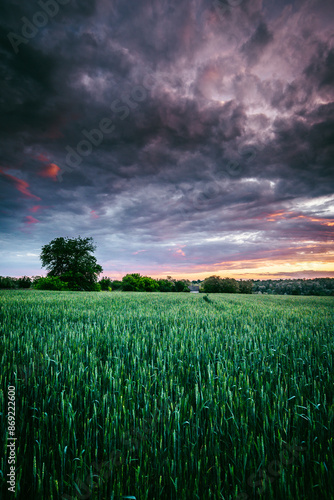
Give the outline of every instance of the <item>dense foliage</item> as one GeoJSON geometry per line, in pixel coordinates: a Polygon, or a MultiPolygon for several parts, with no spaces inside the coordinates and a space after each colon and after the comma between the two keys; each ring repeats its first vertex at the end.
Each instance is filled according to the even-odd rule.
{"type": "Polygon", "coordinates": [[[6,276],[8,277],[2,277],[1,275],[0,280],[0,288],[3,289],[12,289],[16,288],[16,280],[17,279],[6,276]]]}
{"type": "Polygon", "coordinates": [[[48,244],[43,246],[40,258],[42,262],[42,266],[48,268],[48,277],[59,277],[66,285],[69,290],[76,290],[95,291],[101,288],[97,286],[98,275],[103,271],[101,266],[97,264],[96,258],[92,255],[96,248],[93,243],[93,238],[83,238],[79,237],[74,239],[60,237],[53,240],[48,244]]]}
{"type": "Polygon", "coordinates": [[[61,278],[57,276],[50,276],[48,277],[42,277],[34,281],[34,288],[38,290],[43,290],[64,291],[69,291],[69,288],[67,283],[61,280],[61,278]]]}
{"type": "Polygon", "coordinates": [[[238,281],[232,278],[221,278],[218,276],[212,276],[205,279],[200,288],[200,291],[207,293],[244,293],[248,294],[252,293],[253,282],[251,280],[245,281],[242,280],[238,281]]]}
{"type": "Polygon", "coordinates": [[[334,278],[316,278],[314,279],[304,279],[282,280],[254,280],[253,292],[259,292],[269,294],[305,295],[317,295],[321,296],[330,295],[334,295],[334,278]]]}
{"type": "MultiPolygon", "coordinates": [[[[211,499],[242,500],[262,498],[268,500],[332,500],[334,496],[333,470],[334,400],[334,298],[222,294],[212,294],[207,302],[201,294],[88,293],[20,291],[0,292],[0,350],[1,358],[0,389],[3,410],[0,414],[0,425],[3,430],[3,450],[7,442],[7,386],[16,386],[16,471],[17,499],[60,500],[106,499],[169,500],[211,499]]],[[[7,455],[0,454],[0,498],[8,498],[6,478],[8,471],[7,455]]]]}
{"type": "Polygon", "coordinates": [[[150,277],[142,276],[138,273],[134,273],[132,274],[128,274],[122,278],[122,281],[115,280],[113,281],[109,278],[104,277],[99,282],[102,290],[107,291],[122,291],[157,292],[189,292],[189,288],[190,282],[187,280],[176,280],[169,277],[166,279],[160,279],[156,280],[150,277]]]}
{"type": "MultiPolygon", "coordinates": [[[[195,280],[190,283],[188,280],[176,280],[171,278],[154,280],[136,273],[127,275],[120,281],[105,277],[98,282],[89,283],[90,290],[117,291],[145,291],[178,292],[193,290],[198,290],[205,293],[254,293],[288,295],[317,295],[321,296],[334,295],[334,278],[325,278],[286,280],[236,280],[229,278],[221,278],[217,276],[212,276],[203,281],[195,280]]],[[[41,277],[24,277],[20,278],[0,277],[0,289],[28,288],[32,286],[37,289],[58,290],[84,290],[85,281],[81,282],[80,272],[73,276],[69,273],[64,273],[60,279],[65,285],[52,287],[49,280],[44,279],[37,285],[41,277]]]]}
{"type": "Polygon", "coordinates": [[[7,277],[9,276],[5,277],[0,276],[0,289],[23,289],[30,288],[32,285],[33,281],[30,277],[24,276],[19,278],[7,277]]]}
{"type": "Polygon", "coordinates": [[[26,289],[31,287],[32,281],[30,277],[24,276],[22,277],[17,279],[16,283],[17,283],[18,288],[26,289]]]}
{"type": "Polygon", "coordinates": [[[100,286],[102,291],[111,291],[112,289],[112,280],[110,278],[104,277],[99,282],[100,286]]]}
{"type": "Polygon", "coordinates": [[[136,273],[134,274],[128,274],[123,277],[121,284],[119,288],[124,291],[131,291],[152,292],[156,291],[165,292],[189,292],[189,282],[185,280],[175,280],[170,277],[164,281],[164,279],[154,280],[153,278],[147,277],[136,273]]]}

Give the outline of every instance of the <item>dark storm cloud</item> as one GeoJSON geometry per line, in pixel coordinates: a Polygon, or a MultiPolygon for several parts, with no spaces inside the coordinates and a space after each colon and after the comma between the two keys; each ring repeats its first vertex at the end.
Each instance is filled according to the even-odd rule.
{"type": "Polygon", "coordinates": [[[305,73],[306,77],[310,79],[318,85],[318,90],[321,91],[326,90],[333,95],[334,74],[334,50],[332,47],[328,47],[324,42],[318,45],[318,49],[313,56],[309,65],[305,69],[305,73]]]}
{"type": "Polygon", "coordinates": [[[146,272],[171,269],[183,271],[228,268],[270,260],[305,260],[307,241],[319,242],[311,251],[329,260],[333,214],[330,201],[333,194],[333,39],[326,14],[332,7],[325,1],[318,10],[316,3],[308,1],[283,5],[280,9],[270,1],[223,2],[198,0],[182,3],[169,0],[113,1],[53,1],[55,15],[47,14],[46,24],[22,41],[27,23],[38,23],[38,12],[52,12],[43,9],[44,1],[25,4],[5,0],[2,5],[0,32],[1,116],[0,176],[2,193],[0,206],[4,244],[13,249],[13,256],[6,262],[11,270],[17,260],[17,241],[23,241],[38,270],[38,247],[57,236],[93,235],[106,271],[133,270],[138,266],[146,272]],[[101,123],[109,123],[110,132],[101,132],[101,123]],[[275,241],[275,251],[267,251],[275,241]]]}
{"type": "Polygon", "coordinates": [[[273,38],[272,34],[269,32],[268,27],[265,22],[261,22],[258,26],[255,31],[250,38],[242,47],[241,51],[245,53],[249,64],[252,65],[256,63],[266,47],[272,40],[273,38]]]}

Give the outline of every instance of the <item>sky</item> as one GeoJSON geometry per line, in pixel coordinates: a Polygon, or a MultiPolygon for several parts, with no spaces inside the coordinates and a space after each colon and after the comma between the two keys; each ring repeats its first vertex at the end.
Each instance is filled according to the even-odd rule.
{"type": "Polygon", "coordinates": [[[56,237],[92,237],[97,247],[95,255],[104,275],[116,279],[133,272],[155,277],[202,279],[213,274],[245,279],[265,279],[334,277],[334,4],[332,0],[134,0],[2,0],[0,10],[1,89],[0,154],[0,274],[4,276],[45,275],[39,257],[42,247],[56,237]]]}

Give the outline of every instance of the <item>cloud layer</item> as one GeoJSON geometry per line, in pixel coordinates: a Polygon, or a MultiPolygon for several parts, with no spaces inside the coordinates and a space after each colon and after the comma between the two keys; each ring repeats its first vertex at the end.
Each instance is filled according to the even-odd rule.
{"type": "Polygon", "coordinates": [[[2,146],[0,157],[2,253],[1,275],[40,274],[39,254],[41,246],[57,236],[93,236],[98,246],[97,256],[107,274],[116,277],[132,271],[152,275],[201,276],[210,273],[239,276],[334,276],[333,230],[334,226],[334,118],[334,70],[333,3],[327,0],[320,3],[309,0],[277,3],[272,0],[194,0],[179,3],[171,0],[110,1],[54,0],[27,3],[5,0],[1,7],[0,39],[2,88],[0,133],[2,146]]]}

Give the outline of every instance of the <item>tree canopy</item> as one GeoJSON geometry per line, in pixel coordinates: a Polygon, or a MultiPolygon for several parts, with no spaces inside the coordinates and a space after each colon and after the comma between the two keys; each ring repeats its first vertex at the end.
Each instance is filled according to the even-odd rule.
{"type": "Polygon", "coordinates": [[[167,292],[189,292],[189,288],[186,281],[179,280],[181,281],[174,280],[170,277],[165,280],[154,280],[152,277],[142,276],[138,273],[134,273],[132,274],[128,274],[123,277],[120,287],[123,291],[131,291],[152,292],[156,291],[167,292]]]}
{"type": "Polygon", "coordinates": [[[98,276],[103,270],[97,261],[93,254],[96,248],[93,242],[93,238],[79,238],[69,238],[59,237],[53,240],[48,244],[43,246],[40,258],[42,262],[42,266],[49,270],[48,277],[58,277],[66,284],[70,290],[98,290],[97,282],[98,276]]]}
{"type": "MultiPolygon", "coordinates": [[[[334,296],[334,278],[328,278],[273,280],[241,280],[237,282],[240,294],[249,293],[260,293],[269,294],[334,296]]],[[[78,286],[69,288],[68,282],[64,281],[69,279],[65,274],[62,278],[49,276],[45,278],[38,276],[29,277],[25,276],[19,278],[0,276],[0,289],[27,289],[31,288],[62,291],[83,289],[78,286]]],[[[190,281],[184,280],[178,281],[169,277],[165,279],[152,280],[157,283],[159,292],[179,292],[177,291],[189,292],[190,281]]],[[[131,279],[126,278],[124,282],[106,277],[93,285],[93,290],[116,291],[122,291],[124,284],[128,286],[131,279]]],[[[208,293],[223,292],[220,286],[221,278],[216,276],[205,279],[205,285],[203,288],[204,282],[200,287],[200,292],[208,293]]],[[[156,287],[150,280],[144,280],[137,291],[155,291],[156,287]]],[[[137,274],[135,281],[135,286],[132,290],[136,288],[143,277],[137,274]]],[[[192,281],[193,285],[196,282],[202,283],[201,280],[192,281]]]]}
{"type": "Polygon", "coordinates": [[[201,287],[201,291],[207,293],[252,293],[252,287],[253,285],[251,280],[239,282],[232,278],[221,278],[218,276],[212,276],[205,279],[201,287]]]}

